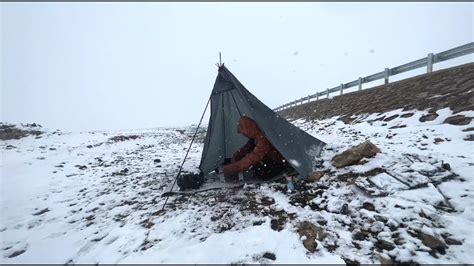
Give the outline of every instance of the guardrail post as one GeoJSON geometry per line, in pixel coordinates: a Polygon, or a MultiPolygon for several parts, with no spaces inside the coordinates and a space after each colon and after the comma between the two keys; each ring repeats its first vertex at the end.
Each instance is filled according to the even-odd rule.
{"type": "Polygon", "coordinates": [[[327,88],[327,93],[326,96],[327,94],[327,99],[329,99],[329,88],[327,88]]]}
{"type": "Polygon", "coordinates": [[[433,53],[429,53],[427,56],[427,73],[431,73],[433,70],[433,64],[434,54],[433,53]]]}
{"type": "Polygon", "coordinates": [[[340,86],[340,95],[344,94],[343,93],[344,86],[342,83],[340,86]]]}
{"type": "Polygon", "coordinates": [[[389,76],[390,72],[389,68],[385,68],[385,73],[384,80],[385,84],[388,84],[389,82],[389,76]]]}
{"type": "Polygon", "coordinates": [[[360,76],[358,79],[358,90],[360,91],[362,88],[362,79],[360,76]]]}

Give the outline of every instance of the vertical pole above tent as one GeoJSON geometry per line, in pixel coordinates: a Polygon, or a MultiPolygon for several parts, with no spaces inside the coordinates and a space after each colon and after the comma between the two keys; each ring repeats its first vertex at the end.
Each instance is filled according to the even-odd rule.
{"type": "Polygon", "coordinates": [[[219,65],[222,66],[221,53],[220,51],[219,54],[219,65]]]}

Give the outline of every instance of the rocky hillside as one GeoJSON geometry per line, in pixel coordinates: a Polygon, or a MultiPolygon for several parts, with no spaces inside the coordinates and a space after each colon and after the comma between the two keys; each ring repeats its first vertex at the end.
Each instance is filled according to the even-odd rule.
{"type": "MultiPolygon", "coordinates": [[[[474,63],[471,63],[463,65],[417,76],[411,78],[372,88],[341,95],[328,99],[323,99],[294,107],[281,111],[280,114],[287,118],[292,119],[303,118],[309,120],[319,120],[339,116],[342,121],[347,122],[352,122],[356,115],[363,114],[382,113],[397,109],[427,111],[432,115],[420,119],[428,121],[434,120],[437,116],[436,111],[448,107],[456,114],[463,111],[474,110],[474,63]]],[[[465,118],[458,116],[453,123],[469,123],[470,118],[465,118]]]]}

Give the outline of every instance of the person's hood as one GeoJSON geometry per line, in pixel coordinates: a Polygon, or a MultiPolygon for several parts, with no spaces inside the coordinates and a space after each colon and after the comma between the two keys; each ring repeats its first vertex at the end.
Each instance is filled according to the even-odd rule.
{"type": "Polygon", "coordinates": [[[260,136],[261,132],[256,122],[252,119],[248,117],[244,116],[245,117],[240,118],[238,126],[238,133],[242,134],[248,138],[256,138],[259,134],[260,136]]]}

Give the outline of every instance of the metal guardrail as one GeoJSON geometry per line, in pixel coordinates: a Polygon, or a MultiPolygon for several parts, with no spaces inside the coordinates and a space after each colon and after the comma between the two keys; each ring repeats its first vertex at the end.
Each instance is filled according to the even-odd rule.
{"type": "Polygon", "coordinates": [[[455,58],[474,53],[474,42],[471,42],[464,45],[447,50],[436,54],[430,53],[426,57],[392,68],[386,68],[382,71],[365,77],[360,77],[356,80],[340,85],[330,89],[329,88],[324,91],[298,99],[273,109],[275,111],[279,111],[309,102],[313,99],[319,100],[321,96],[328,98],[330,93],[339,92],[341,96],[344,90],[353,87],[358,86],[358,90],[362,90],[362,84],[371,82],[380,79],[384,79],[385,84],[389,84],[389,77],[423,67],[427,67],[427,73],[433,72],[433,64],[449,60],[455,58]]]}

